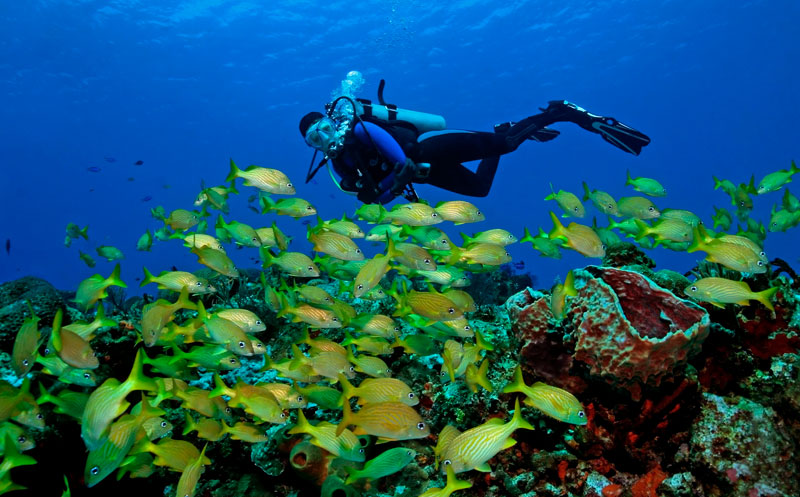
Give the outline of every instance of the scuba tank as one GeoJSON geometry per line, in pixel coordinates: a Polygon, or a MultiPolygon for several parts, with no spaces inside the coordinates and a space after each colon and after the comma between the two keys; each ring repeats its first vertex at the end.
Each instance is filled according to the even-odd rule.
{"type": "Polygon", "coordinates": [[[355,99],[356,105],[356,112],[358,116],[368,121],[373,120],[384,121],[390,123],[394,121],[402,121],[412,124],[420,134],[431,131],[440,131],[446,129],[446,123],[444,117],[434,114],[398,108],[396,105],[386,103],[383,97],[383,92],[385,85],[385,80],[382,79],[379,84],[378,93],[378,103],[375,103],[368,99],[359,98],[355,99]]]}

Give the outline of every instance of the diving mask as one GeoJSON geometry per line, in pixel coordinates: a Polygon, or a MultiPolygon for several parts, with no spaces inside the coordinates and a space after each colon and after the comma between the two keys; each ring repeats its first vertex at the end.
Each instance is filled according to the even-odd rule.
{"type": "Polygon", "coordinates": [[[308,145],[328,155],[335,155],[342,143],[342,138],[338,132],[334,121],[328,117],[323,117],[311,126],[310,126],[305,135],[305,140],[308,145]]]}

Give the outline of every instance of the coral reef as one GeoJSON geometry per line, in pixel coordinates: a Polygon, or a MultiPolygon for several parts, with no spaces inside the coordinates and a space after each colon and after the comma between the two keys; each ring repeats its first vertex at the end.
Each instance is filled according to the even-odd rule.
{"type": "Polygon", "coordinates": [[[4,350],[10,350],[15,337],[26,316],[30,316],[28,301],[32,305],[35,313],[40,318],[43,325],[51,323],[58,309],[62,309],[65,304],[64,299],[59,291],[46,281],[36,277],[27,276],[18,279],[0,284],[0,347],[4,350]]]}

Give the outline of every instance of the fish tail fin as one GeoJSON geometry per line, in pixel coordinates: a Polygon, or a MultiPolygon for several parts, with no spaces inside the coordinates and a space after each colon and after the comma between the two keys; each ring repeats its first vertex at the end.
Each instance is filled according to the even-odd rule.
{"type": "Polygon", "coordinates": [[[345,485],[349,485],[355,482],[361,478],[361,471],[353,467],[344,465],[343,464],[342,468],[348,475],[345,481],[345,485]]]}
{"type": "Polygon", "coordinates": [[[231,188],[233,188],[233,183],[239,175],[241,171],[237,166],[232,158],[230,158],[230,170],[224,182],[231,182],[231,188]]]}
{"type": "Polygon", "coordinates": [[[698,251],[705,251],[705,247],[706,248],[702,233],[700,231],[700,225],[693,227],[693,235],[692,240],[688,248],[686,249],[687,253],[690,253],[698,251]]]}
{"type": "Polygon", "coordinates": [[[120,265],[118,262],[111,274],[106,280],[106,285],[113,285],[118,286],[123,288],[127,288],[127,286],[120,276],[120,265]]]}
{"type": "Polygon", "coordinates": [[[474,378],[474,382],[482,387],[489,392],[493,391],[492,385],[488,378],[488,372],[489,360],[485,358],[480,365],[477,370],[476,376],[474,378]]]}
{"type": "Polygon", "coordinates": [[[534,427],[526,420],[522,416],[519,400],[518,396],[515,400],[515,407],[513,416],[510,422],[517,429],[525,429],[534,430],[534,427]]]}
{"type": "Polygon", "coordinates": [[[459,480],[455,475],[452,465],[448,465],[446,468],[447,478],[445,487],[442,491],[442,495],[450,495],[456,491],[471,488],[473,485],[472,481],[468,480],[459,480]]]}
{"type": "Polygon", "coordinates": [[[97,309],[94,321],[99,323],[100,327],[112,327],[117,326],[118,323],[114,320],[106,317],[104,307],[101,303],[97,309]]]}
{"type": "Polygon", "coordinates": [[[566,295],[573,297],[577,295],[577,291],[574,285],[574,275],[573,270],[570,270],[567,275],[563,284],[563,287],[565,291],[566,295]]]}
{"type": "Polygon", "coordinates": [[[189,299],[189,294],[187,286],[183,286],[178,299],[174,305],[178,308],[182,309],[193,310],[197,310],[199,306],[189,299]]]}
{"type": "Polygon", "coordinates": [[[24,455],[19,452],[9,432],[6,432],[3,442],[4,450],[4,456],[3,465],[8,467],[8,469],[21,466],[36,464],[36,460],[29,456],[24,455]]]}
{"type": "Polygon", "coordinates": [[[777,286],[755,293],[755,300],[760,302],[771,311],[775,312],[775,310],[770,300],[771,300],[779,288],[777,286]]]}
{"type": "Polygon", "coordinates": [[[261,194],[259,201],[262,209],[260,213],[265,214],[272,210],[277,203],[267,194],[261,194]]]}
{"type": "Polygon", "coordinates": [[[343,398],[343,405],[342,403],[343,412],[343,416],[341,422],[337,425],[336,434],[337,438],[349,425],[353,424],[354,417],[348,400],[343,398]]]}
{"type": "Polygon", "coordinates": [[[800,172],[800,168],[798,168],[794,160],[792,160],[790,165],[790,169],[789,171],[792,175],[797,173],[800,172]]]}
{"type": "Polygon", "coordinates": [[[635,240],[640,240],[644,238],[650,234],[651,227],[639,219],[634,219],[634,222],[637,227],[639,231],[635,236],[635,240]]]}
{"type": "Polygon", "coordinates": [[[158,387],[155,381],[144,374],[143,369],[143,351],[140,347],[136,354],[133,366],[127,378],[120,388],[127,389],[128,392],[136,390],[141,390],[153,392],[158,391],[158,387]]]}
{"type": "Polygon", "coordinates": [[[492,351],[494,350],[494,346],[486,339],[480,331],[476,330],[475,333],[475,339],[476,345],[479,349],[483,350],[492,351]]]}
{"type": "Polygon", "coordinates": [[[631,177],[629,169],[627,170],[626,171],[626,180],[625,184],[626,186],[634,184],[633,183],[633,181],[631,177]]]}
{"type": "Polygon", "coordinates": [[[525,384],[521,369],[518,365],[514,372],[513,380],[507,386],[503,388],[502,393],[512,393],[516,392],[521,393],[525,393],[526,384],[525,384]]]}
{"type": "Polygon", "coordinates": [[[563,225],[555,214],[551,210],[550,215],[554,226],[548,235],[550,238],[559,237],[566,238],[566,233],[565,229],[563,225]]]}
{"type": "Polygon", "coordinates": [[[280,309],[275,316],[279,318],[284,316],[290,312],[292,308],[286,296],[282,293],[277,293],[278,299],[280,305],[280,309]]]}
{"type": "Polygon", "coordinates": [[[287,432],[290,434],[309,433],[313,430],[313,426],[309,423],[303,412],[303,410],[298,408],[297,413],[297,419],[296,423],[294,427],[287,432]]]}
{"type": "Polygon", "coordinates": [[[715,190],[720,188],[722,185],[722,181],[718,179],[715,175],[712,175],[712,178],[714,182],[714,188],[715,190]]]}
{"type": "Polygon", "coordinates": [[[474,238],[469,236],[462,232],[460,232],[463,241],[463,245],[466,246],[474,242],[474,238]]]}
{"type": "Polygon", "coordinates": [[[143,267],[144,273],[144,277],[140,285],[140,287],[142,287],[148,284],[153,283],[157,283],[156,278],[144,265],[143,267]]]}
{"type": "Polygon", "coordinates": [[[392,259],[394,259],[403,256],[402,252],[398,250],[395,246],[393,239],[387,235],[387,248],[386,255],[392,259]]]}
{"type": "Polygon", "coordinates": [[[236,396],[236,392],[225,384],[221,377],[218,373],[215,373],[213,377],[215,388],[211,390],[208,396],[211,398],[220,397],[218,396],[226,395],[231,398],[233,398],[236,396]]]}
{"type": "Polygon", "coordinates": [[[376,222],[376,224],[381,224],[388,217],[389,211],[381,205],[379,205],[378,214],[378,218],[376,222]]]}
{"type": "Polygon", "coordinates": [[[557,194],[556,193],[551,182],[549,184],[551,192],[551,194],[549,194],[543,199],[546,200],[551,200],[556,199],[557,194]]]}
{"type": "Polygon", "coordinates": [[[582,198],[583,202],[589,200],[591,193],[590,189],[585,181],[583,181],[582,184],[584,191],[584,195],[582,198]]]}
{"type": "Polygon", "coordinates": [[[357,395],[356,388],[349,382],[344,374],[339,373],[337,377],[338,377],[340,384],[342,388],[342,395],[344,402],[357,395]]]}
{"type": "Polygon", "coordinates": [[[49,393],[46,389],[41,382],[38,383],[39,391],[39,396],[35,400],[37,405],[45,403],[50,403],[58,405],[58,398],[49,393]]]}
{"type": "Polygon", "coordinates": [[[527,227],[524,227],[524,233],[522,238],[520,239],[520,243],[528,242],[533,243],[534,239],[529,230],[527,227]]]}
{"type": "Polygon", "coordinates": [[[185,409],[184,412],[185,416],[184,417],[184,427],[182,433],[183,437],[188,434],[197,429],[196,423],[190,414],[188,409],[185,409]]]}

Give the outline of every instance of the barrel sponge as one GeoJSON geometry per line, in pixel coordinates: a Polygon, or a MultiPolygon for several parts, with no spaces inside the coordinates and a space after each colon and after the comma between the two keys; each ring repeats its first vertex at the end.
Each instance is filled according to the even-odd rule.
{"type": "Polygon", "coordinates": [[[570,301],[568,315],[575,333],[574,359],[589,365],[591,374],[599,376],[613,384],[631,387],[635,398],[641,384],[657,385],[690,357],[698,352],[709,331],[710,320],[707,312],[695,303],[681,299],[639,273],[614,268],[591,266],[574,272],[577,296],[570,301]]]}
{"type": "Polygon", "coordinates": [[[0,346],[5,350],[10,350],[17,333],[24,321],[30,314],[27,302],[30,301],[37,315],[41,319],[40,326],[49,326],[52,322],[57,310],[64,307],[64,301],[59,291],[46,281],[37,277],[26,276],[0,285],[0,346]]]}

